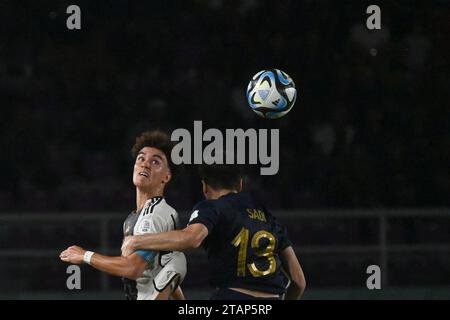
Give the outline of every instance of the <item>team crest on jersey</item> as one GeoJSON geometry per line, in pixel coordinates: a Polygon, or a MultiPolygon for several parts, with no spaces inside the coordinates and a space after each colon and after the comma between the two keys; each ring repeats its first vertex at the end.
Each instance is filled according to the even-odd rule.
{"type": "Polygon", "coordinates": [[[150,221],[146,220],[145,219],[141,225],[141,232],[144,232],[145,233],[150,231],[150,221]]]}

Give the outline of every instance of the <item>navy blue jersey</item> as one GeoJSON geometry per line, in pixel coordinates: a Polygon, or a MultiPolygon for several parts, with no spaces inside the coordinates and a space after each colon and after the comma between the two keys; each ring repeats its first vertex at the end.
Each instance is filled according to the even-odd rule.
{"type": "Polygon", "coordinates": [[[292,244],[288,239],[286,231],[265,208],[265,207],[245,191],[240,193],[231,193],[216,200],[206,200],[199,203],[194,207],[189,224],[202,223],[208,230],[208,235],[202,245],[207,250],[210,268],[210,284],[216,287],[223,288],[229,287],[243,288],[271,293],[284,294],[286,279],[281,269],[280,252],[292,244]]]}

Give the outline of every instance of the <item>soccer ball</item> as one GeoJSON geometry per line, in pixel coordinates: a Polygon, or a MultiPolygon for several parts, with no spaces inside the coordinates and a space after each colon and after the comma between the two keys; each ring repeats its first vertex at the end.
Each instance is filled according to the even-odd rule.
{"type": "Polygon", "coordinates": [[[283,71],[276,69],[269,69],[261,71],[254,75],[247,88],[247,100],[253,111],[263,118],[272,119],[280,118],[289,112],[292,108],[295,102],[297,93],[293,80],[283,71]]]}

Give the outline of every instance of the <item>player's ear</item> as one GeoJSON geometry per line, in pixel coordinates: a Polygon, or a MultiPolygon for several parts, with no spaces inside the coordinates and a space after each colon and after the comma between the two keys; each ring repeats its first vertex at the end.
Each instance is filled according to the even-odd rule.
{"type": "Polygon", "coordinates": [[[238,186],[238,190],[236,191],[241,192],[243,188],[243,180],[244,179],[240,178],[238,186]]]}
{"type": "Polygon", "coordinates": [[[172,176],[170,170],[166,175],[164,181],[166,183],[167,183],[171,180],[172,176]]]}
{"type": "Polygon", "coordinates": [[[205,197],[207,196],[208,192],[207,184],[206,184],[204,180],[202,180],[202,190],[205,197]]]}
{"type": "Polygon", "coordinates": [[[167,168],[165,176],[163,178],[162,182],[166,184],[171,180],[172,176],[170,168],[167,168]]]}

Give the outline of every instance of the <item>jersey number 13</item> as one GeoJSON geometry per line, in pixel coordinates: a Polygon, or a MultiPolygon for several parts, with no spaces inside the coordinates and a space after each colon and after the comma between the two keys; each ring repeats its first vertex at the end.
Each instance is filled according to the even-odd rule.
{"type": "Polygon", "coordinates": [[[254,262],[247,262],[247,251],[249,243],[249,230],[243,227],[241,230],[233,240],[232,245],[239,248],[237,263],[237,276],[244,277],[246,274],[246,268],[247,266],[252,276],[255,277],[267,276],[275,272],[276,268],[276,260],[274,257],[274,252],[276,243],[276,239],[274,235],[268,231],[262,230],[259,231],[254,234],[251,240],[251,247],[256,250],[256,256],[264,257],[268,260],[269,264],[268,268],[264,270],[259,270],[254,262]],[[269,243],[266,247],[261,248],[259,243],[262,238],[266,238],[269,243]]]}

